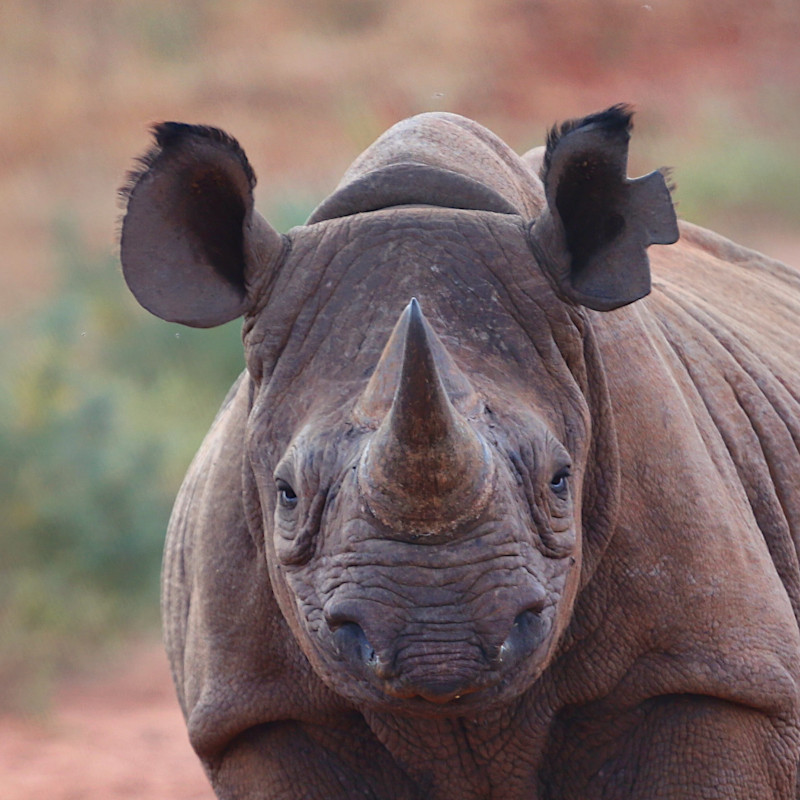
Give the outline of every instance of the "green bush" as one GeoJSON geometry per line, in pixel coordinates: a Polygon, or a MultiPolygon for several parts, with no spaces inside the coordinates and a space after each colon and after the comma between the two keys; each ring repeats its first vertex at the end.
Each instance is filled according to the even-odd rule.
{"type": "Polygon", "coordinates": [[[796,230],[800,211],[800,149],[796,132],[800,119],[799,109],[780,93],[773,94],[765,89],[748,113],[721,98],[706,97],[698,114],[677,131],[665,122],[662,130],[652,125],[642,138],[643,147],[633,146],[644,155],[643,163],[649,169],[652,164],[666,162],[674,167],[673,177],[677,185],[676,197],[680,216],[739,240],[750,233],[762,230],[796,230]]]}
{"type": "Polygon", "coordinates": [[[229,386],[244,366],[238,322],[210,331],[198,331],[159,321],[137,307],[124,286],[116,259],[110,255],[89,257],[69,225],[63,225],[58,235],[63,284],[41,308],[0,327],[3,381],[0,385],[0,553],[0,706],[29,708],[46,700],[49,675],[83,662],[85,655],[117,635],[156,621],[161,549],[171,505],[183,475],[229,386]]]}
{"type": "Polygon", "coordinates": [[[744,133],[733,141],[721,137],[699,152],[689,154],[677,172],[680,212],[685,217],[713,227],[728,221],[732,230],[728,233],[735,236],[737,227],[741,225],[753,229],[766,223],[776,226],[790,227],[795,221],[800,211],[797,187],[800,180],[800,162],[790,146],[780,147],[764,138],[744,133]]]}

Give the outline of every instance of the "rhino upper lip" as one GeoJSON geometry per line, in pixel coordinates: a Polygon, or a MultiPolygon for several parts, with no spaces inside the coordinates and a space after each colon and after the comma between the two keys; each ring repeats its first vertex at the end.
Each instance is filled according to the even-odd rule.
{"type": "Polygon", "coordinates": [[[459,709],[460,713],[475,704],[490,701],[492,694],[500,693],[510,678],[523,664],[541,660],[552,628],[552,617],[544,611],[544,601],[537,597],[536,601],[517,615],[506,638],[491,656],[482,648],[484,664],[458,672],[454,670],[449,678],[428,668],[397,673],[395,664],[385,661],[372,645],[358,624],[335,616],[327,622],[333,636],[333,644],[340,657],[347,663],[349,672],[358,683],[367,683],[380,698],[379,705],[388,703],[390,708],[422,711],[426,708],[459,709]]]}
{"type": "Polygon", "coordinates": [[[403,700],[418,700],[440,706],[463,701],[468,696],[479,692],[488,687],[483,685],[468,686],[449,690],[441,689],[437,691],[427,688],[420,688],[397,686],[390,683],[383,683],[383,692],[391,697],[403,700]]]}

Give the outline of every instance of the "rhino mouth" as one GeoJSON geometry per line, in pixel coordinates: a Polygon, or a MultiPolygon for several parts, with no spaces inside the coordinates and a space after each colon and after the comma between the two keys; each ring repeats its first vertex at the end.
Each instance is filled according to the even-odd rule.
{"type": "Polygon", "coordinates": [[[396,163],[371,171],[340,188],[320,204],[312,213],[307,222],[309,224],[397,206],[412,205],[423,205],[465,210],[486,211],[505,214],[520,214],[519,210],[495,190],[472,178],[448,169],[415,163],[396,163]]]}

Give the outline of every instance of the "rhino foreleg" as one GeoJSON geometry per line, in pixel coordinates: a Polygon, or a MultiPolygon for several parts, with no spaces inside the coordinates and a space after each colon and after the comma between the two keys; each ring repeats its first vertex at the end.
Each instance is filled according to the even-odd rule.
{"type": "Polygon", "coordinates": [[[602,798],[606,800],[672,800],[676,798],[697,798],[727,800],[792,800],[796,797],[796,764],[793,755],[797,748],[797,731],[775,718],[748,707],[709,696],[686,694],[653,698],[597,732],[597,721],[577,720],[562,728],[556,738],[563,744],[546,762],[550,765],[544,782],[547,788],[542,797],[554,800],[602,798]]]}
{"type": "Polygon", "coordinates": [[[294,722],[286,722],[258,726],[247,731],[232,742],[217,765],[208,769],[215,792],[221,800],[250,800],[272,798],[283,800],[348,800],[355,797],[373,800],[416,800],[420,798],[385,751],[357,733],[351,737],[343,736],[340,728],[335,730],[294,722]]]}

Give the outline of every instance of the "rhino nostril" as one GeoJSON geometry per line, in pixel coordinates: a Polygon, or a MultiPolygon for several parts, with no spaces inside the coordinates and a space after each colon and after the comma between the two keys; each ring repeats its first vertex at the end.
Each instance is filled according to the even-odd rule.
{"type": "Polygon", "coordinates": [[[325,614],[327,624],[333,635],[334,644],[339,654],[356,666],[365,666],[376,673],[380,673],[381,669],[380,659],[368,639],[362,627],[356,622],[344,614],[334,612],[325,614]]]}
{"type": "Polygon", "coordinates": [[[351,656],[356,655],[360,661],[367,662],[375,658],[375,654],[361,626],[351,620],[331,623],[330,625],[337,648],[342,655],[351,656]]]}
{"type": "Polygon", "coordinates": [[[333,632],[335,632],[345,625],[349,624],[358,625],[349,615],[338,609],[334,610],[325,609],[324,614],[325,620],[329,628],[333,632]]]}
{"type": "Polygon", "coordinates": [[[497,661],[506,662],[520,658],[535,650],[546,638],[549,627],[549,622],[541,613],[541,608],[530,607],[520,612],[515,618],[510,632],[498,650],[497,661]]]}
{"type": "Polygon", "coordinates": [[[531,626],[535,625],[539,618],[537,610],[530,608],[521,612],[515,619],[512,627],[518,630],[525,631],[531,628],[531,626]]]}
{"type": "Polygon", "coordinates": [[[541,613],[545,606],[547,601],[547,593],[544,587],[538,583],[528,588],[526,596],[523,596],[523,609],[515,619],[515,624],[526,612],[531,612],[535,614],[541,613]]]}

